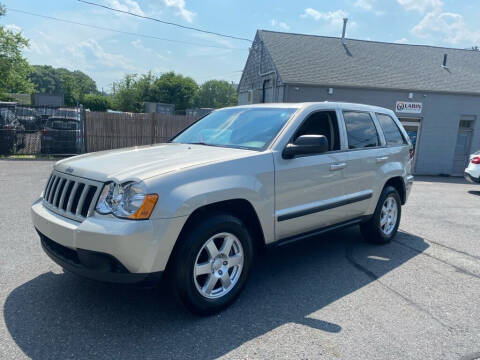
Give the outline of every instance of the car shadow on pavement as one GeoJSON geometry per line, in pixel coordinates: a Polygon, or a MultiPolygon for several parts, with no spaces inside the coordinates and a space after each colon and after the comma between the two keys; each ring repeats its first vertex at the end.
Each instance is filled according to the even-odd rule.
{"type": "Polygon", "coordinates": [[[474,195],[480,196],[480,191],[470,190],[469,189],[468,193],[474,195]]]}
{"type": "Polygon", "coordinates": [[[323,307],[363,287],[423,252],[428,246],[421,237],[399,232],[395,241],[388,245],[377,246],[364,243],[357,226],[317,238],[272,249],[258,259],[245,290],[232,306],[219,314],[204,318],[193,316],[176,303],[165,285],[153,290],[141,290],[123,286],[97,283],[66,274],[45,273],[18,287],[9,294],[4,305],[4,320],[11,336],[24,353],[33,359],[56,358],[94,359],[101,358],[130,359],[135,358],[216,358],[233,350],[245,343],[287,323],[295,323],[332,333],[343,332],[342,325],[319,319],[323,307]]]}

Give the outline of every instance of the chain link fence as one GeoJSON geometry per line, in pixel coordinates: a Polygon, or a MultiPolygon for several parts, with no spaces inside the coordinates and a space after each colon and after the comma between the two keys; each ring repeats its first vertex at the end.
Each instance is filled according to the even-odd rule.
{"type": "Polygon", "coordinates": [[[14,103],[0,103],[0,156],[23,155],[72,155],[81,153],[85,151],[85,113],[81,108],[34,106],[19,105],[14,103]]]}

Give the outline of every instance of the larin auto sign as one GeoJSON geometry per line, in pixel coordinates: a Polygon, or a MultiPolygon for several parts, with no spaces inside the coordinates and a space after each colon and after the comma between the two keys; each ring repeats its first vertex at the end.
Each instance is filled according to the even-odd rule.
{"type": "Polygon", "coordinates": [[[418,114],[422,113],[423,105],[422,103],[414,102],[408,102],[398,101],[396,102],[395,111],[398,113],[411,113],[418,114]]]}

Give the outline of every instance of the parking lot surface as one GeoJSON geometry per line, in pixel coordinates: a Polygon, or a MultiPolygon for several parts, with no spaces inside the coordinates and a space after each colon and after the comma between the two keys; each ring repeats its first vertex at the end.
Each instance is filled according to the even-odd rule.
{"type": "Polygon", "coordinates": [[[426,177],[416,179],[408,204],[404,207],[400,231],[393,243],[382,247],[365,243],[356,227],[270,250],[260,258],[242,295],[229,309],[215,316],[204,318],[194,317],[174,301],[165,286],[150,290],[98,283],[65,273],[44,254],[30,220],[30,205],[40,194],[53,164],[49,161],[0,161],[0,359],[104,359],[208,359],[213,358],[240,359],[460,359],[480,351],[480,186],[466,184],[463,179],[426,177]]]}

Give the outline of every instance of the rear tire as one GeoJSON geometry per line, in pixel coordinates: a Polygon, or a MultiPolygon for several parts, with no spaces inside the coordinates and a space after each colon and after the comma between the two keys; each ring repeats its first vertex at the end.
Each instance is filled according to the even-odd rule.
{"type": "Polygon", "coordinates": [[[214,213],[196,220],[182,236],[174,252],[170,269],[170,281],[174,291],[188,310],[198,315],[209,315],[220,311],[232,303],[240,293],[245,284],[252,261],[253,249],[251,237],[241,220],[231,215],[223,213],[214,213]]]}
{"type": "Polygon", "coordinates": [[[386,186],[382,191],[374,213],[371,219],[361,225],[361,231],[366,241],[377,244],[387,244],[395,237],[400,223],[401,215],[401,200],[398,192],[393,186],[386,186]]]}

